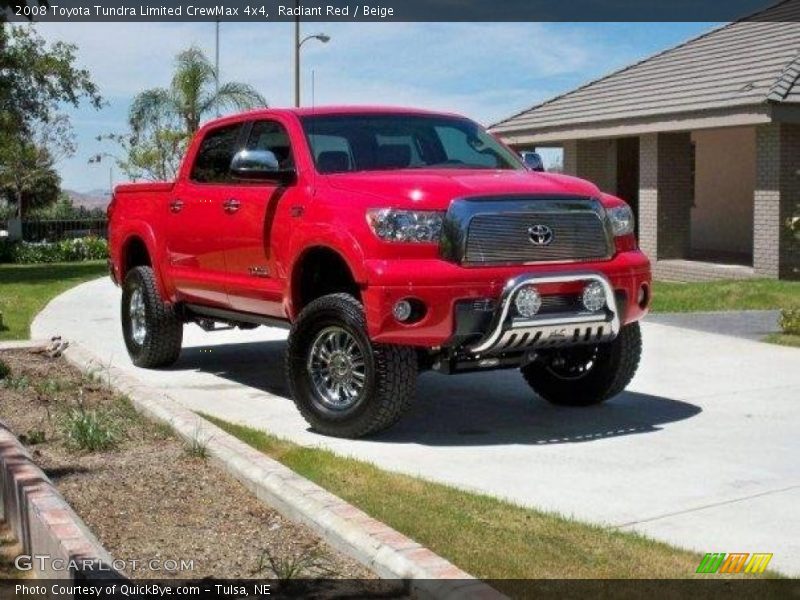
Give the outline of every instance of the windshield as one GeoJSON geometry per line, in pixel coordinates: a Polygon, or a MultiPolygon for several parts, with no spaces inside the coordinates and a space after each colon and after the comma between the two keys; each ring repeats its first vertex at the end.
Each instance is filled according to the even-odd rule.
{"type": "Polygon", "coordinates": [[[400,114],[386,115],[362,114],[305,116],[301,120],[319,173],[336,173],[358,171],[436,168],[441,169],[524,169],[517,157],[477,124],[467,119],[450,117],[400,114]]]}

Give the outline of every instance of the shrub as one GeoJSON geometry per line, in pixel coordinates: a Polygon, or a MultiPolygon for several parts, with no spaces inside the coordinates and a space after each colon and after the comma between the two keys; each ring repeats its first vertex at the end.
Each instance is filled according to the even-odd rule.
{"type": "Polygon", "coordinates": [[[0,263],[9,263],[14,261],[15,250],[19,243],[8,239],[9,238],[0,238],[0,263]]]}
{"type": "Polygon", "coordinates": [[[800,308],[796,308],[792,309],[782,309],[779,324],[784,334],[800,335],[800,308]]]}
{"type": "Polygon", "coordinates": [[[62,428],[65,435],[68,447],[91,452],[112,448],[118,441],[118,429],[107,416],[96,411],[88,411],[81,406],[68,411],[63,421],[62,428]]]}
{"type": "Polygon", "coordinates": [[[37,263],[70,262],[102,259],[108,256],[108,245],[106,239],[94,237],[86,237],[52,242],[7,242],[8,248],[0,248],[0,261],[20,263],[37,263]]]}
{"type": "Polygon", "coordinates": [[[1,358],[0,361],[0,380],[2,380],[8,377],[10,373],[10,368],[1,358]]]}

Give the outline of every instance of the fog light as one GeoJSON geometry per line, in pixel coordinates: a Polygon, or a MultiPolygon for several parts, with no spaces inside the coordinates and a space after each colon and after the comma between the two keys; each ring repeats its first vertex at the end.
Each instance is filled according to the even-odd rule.
{"type": "Polygon", "coordinates": [[[394,305],[393,310],[393,314],[396,320],[403,322],[407,321],[411,316],[412,312],[412,308],[411,303],[407,300],[400,300],[394,305]]]}
{"type": "Polygon", "coordinates": [[[600,283],[594,280],[585,286],[582,296],[582,301],[585,308],[592,312],[598,311],[606,305],[606,296],[604,286],[600,283]]]}
{"type": "Polygon", "coordinates": [[[515,306],[519,315],[528,318],[532,317],[537,314],[541,306],[542,301],[539,293],[534,286],[525,286],[517,292],[515,299],[515,306]]]}

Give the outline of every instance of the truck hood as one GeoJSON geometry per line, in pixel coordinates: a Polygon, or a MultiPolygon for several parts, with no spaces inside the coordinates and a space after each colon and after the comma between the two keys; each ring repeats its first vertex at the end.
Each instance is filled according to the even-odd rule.
{"type": "Polygon", "coordinates": [[[475,196],[504,195],[571,195],[601,197],[599,189],[590,182],[569,176],[526,171],[504,170],[468,170],[448,169],[430,170],[403,170],[344,173],[325,176],[329,185],[337,189],[378,198],[388,205],[398,207],[408,206],[421,209],[444,210],[454,198],[475,196]]]}

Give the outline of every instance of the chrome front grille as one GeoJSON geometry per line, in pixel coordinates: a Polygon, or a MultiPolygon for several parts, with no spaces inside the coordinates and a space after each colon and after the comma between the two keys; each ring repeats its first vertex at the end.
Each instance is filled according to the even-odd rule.
{"type": "Polygon", "coordinates": [[[595,198],[559,196],[506,196],[457,199],[451,204],[445,220],[440,251],[443,257],[466,266],[503,265],[586,261],[608,259],[613,255],[613,239],[602,204],[595,198]],[[543,244],[540,235],[532,235],[543,231],[549,232],[543,244]]]}
{"type": "Polygon", "coordinates": [[[468,230],[465,257],[466,263],[499,263],[522,264],[528,263],[601,259],[609,256],[609,246],[605,228],[602,219],[593,211],[553,212],[542,212],[479,214],[472,218],[468,230]],[[547,245],[534,245],[528,230],[537,225],[546,225],[552,232],[552,241],[547,245]]]}

